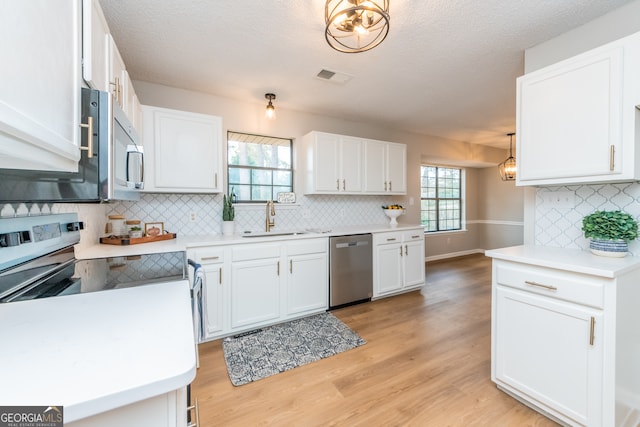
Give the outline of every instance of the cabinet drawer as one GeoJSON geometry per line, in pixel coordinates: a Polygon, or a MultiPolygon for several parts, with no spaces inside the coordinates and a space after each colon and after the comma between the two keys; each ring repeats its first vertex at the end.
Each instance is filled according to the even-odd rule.
{"type": "Polygon", "coordinates": [[[503,285],[554,298],[603,309],[604,301],[604,287],[606,279],[598,279],[589,276],[557,270],[520,264],[496,263],[494,273],[495,282],[499,285],[503,285]]]}
{"type": "Polygon", "coordinates": [[[209,264],[220,263],[224,262],[224,248],[212,248],[210,249],[198,250],[194,252],[194,257],[196,261],[201,264],[209,264]]]}
{"type": "Polygon", "coordinates": [[[293,255],[327,252],[328,248],[328,238],[321,238],[319,239],[314,239],[304,240],[293,242],[287,244],[287,255],[293,255]]]}
{"type": "Polygon", "coordinates": [[[403,238],[403,232],[384,232],[382,233],[377,233],[373,234],[373,240],[376,245],[382,244],[393,243],[401,243],[403,238]]]}
{"type": "Polygon", "coordinates": [[[414,230],[408,230],[404,232],[403,233],[403,241],[406,242],[424,239],[424,230],[422,229],[416,229],[414,230]]]}
{"type": "Polygon", "coordinates": [[[279,258],[281,245],[279,244],[259,244],[253,245],[240,245],[232,247],[232,261],[254,260],[268,258],[279,258]]]}

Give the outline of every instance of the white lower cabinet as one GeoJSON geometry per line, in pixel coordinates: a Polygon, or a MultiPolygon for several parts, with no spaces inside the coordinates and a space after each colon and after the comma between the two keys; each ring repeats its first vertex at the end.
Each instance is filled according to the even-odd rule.
{"type": "Polygon", "coordinates": [[[496,316],[500,319],[496,331],[497,341],[495,367],[496,379],[516,388],[537,402],[555,409],[581,425],[588,425],[589,420],[601,419],[602,403],[602,315],[600,311],[515,290],[497,288],[496,293],[496,316]],[[593,344],[589,344],[592,318],[594,323],[593,344]]]}
{"type": "Polygon", "coordinates": [[[373,298],[384,296],[416,289],[424,285],[425,277],[424,235],[422,227],[401,231],[374,233],[373,238],[374,261],[373,266],[373,298]]]}
{"type": "Polygon", "coordinates": [[[328,307],[328,237],[261,243],[236,244],[223,246],[198,247],[187,250],[187,256],[203,265],[206,275],[206,295],[203,304],[203,315],[205,319],[205,340],[211,340],[295,318],[326,311],[328,307]]]}
{"type": "MultiPolygon", "coordinates": [[[[206,295],[207,309],[202,314],[204,322],[204,339],[212,337],[220,333],[223,329],[223,297],[224,288],[223,283],[224,261],[224,248],[211,248],[199,249],[192,252],[189,258],[202,265],[205,273],[205,284],[206,288],[202,293],[206,295]]],[[[190,277],[191,282],[194,277],[190,277]]]]}
{"type": "Polygon", "coordinates": [[[327,241],[322,239],[310,242],[306,241],[291,243],[287,246],[287,254],[286,315],[295,316],[307,313],[313,313],[326,310],[328,302],[328,270],[327,241]]]}
{"type": "Polygon", "coordinates": [[[282,268],[280,258],[280,244],[265,244],[263,245],[245,245],[233,248],[231,272],[231,330],[264,324],[270,321],[277,320],[280,316],[280,296],[282,268]]]}
{"type": "Polygon", "coordinates": [[[102,427],[125,426],[158,427],[187,427],[187,397],[186,388],[182,388],[177,390],[127,405],[73,422],[69,423],[65,422],[65,426],[72,427],[102,427]]]}
{"type": "Polygon", "coordinates": [[[517,261],[510,255],[519,250],[507,249],[486,252],[493,258],[492,323],[492,380],[503,390],[557,421],[572,426],[620,426],[635,425],[630,417],[640,414],[640,375],[636,364],[640,357],[640,339],[637,332],[637,325],[640,319],[636,306],[640,293],[637,285],[640,278],[637,260],[604,259],[579,250],[562,250],[548,253],[543,249],[537,249],[545,255],[517,261]],[[508,261],[502,258],[504,253],[510,253],[508,261]]]}

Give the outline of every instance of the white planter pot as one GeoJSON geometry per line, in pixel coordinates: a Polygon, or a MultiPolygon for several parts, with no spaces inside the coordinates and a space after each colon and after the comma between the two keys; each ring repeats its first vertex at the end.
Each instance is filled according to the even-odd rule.
{"type": "Polygon", "coordinates": [[[610,257],[625,257],[628,253],[628,245],[627,241],[623,240],[606,240],[590,239],[590,250],[593,254],[601,256],[610,257]]]}
{"type": "Polygon", "coordinates": [[[225,235],[229,236],[234,234],[235,232],[235,222],[233,221],[223,221],[222,224],[222,234],[225,235]]]}

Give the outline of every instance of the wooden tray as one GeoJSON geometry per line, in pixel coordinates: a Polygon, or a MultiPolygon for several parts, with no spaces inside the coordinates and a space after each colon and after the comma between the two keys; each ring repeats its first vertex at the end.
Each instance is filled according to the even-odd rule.
{"type": "Polygon", "coordinates": [[[100,243],[104,244],[119,245],[131,245],[145,243],[175,239],[178,235],[175,233],[167,233],[157,236],[147,236],[138,238],[134,238],[124,237],[122,238],[110,236],[111,237],[104,237],[100,238],[100,243]]]}

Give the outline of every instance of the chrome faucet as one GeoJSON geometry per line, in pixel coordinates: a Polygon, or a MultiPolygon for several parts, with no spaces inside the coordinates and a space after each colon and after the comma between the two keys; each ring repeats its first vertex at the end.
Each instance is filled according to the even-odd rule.
{"type": "Polygon", "coordinates": [[[273,201],[267,201],[266,208],[266,229],[265,227],[266,232],[270,232],[271,228],[275,226],[275,220],[270,217],[275,216],[275,206],[273,201]]]}

